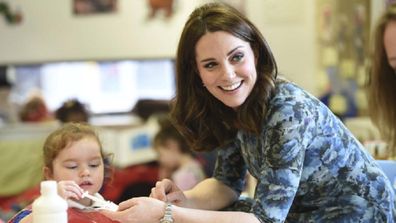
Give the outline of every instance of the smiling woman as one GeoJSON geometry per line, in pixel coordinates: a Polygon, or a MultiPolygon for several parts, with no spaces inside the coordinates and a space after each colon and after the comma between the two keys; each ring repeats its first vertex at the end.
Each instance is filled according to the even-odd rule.
{"type": "Polygon", "coordinates": [[[214,150],[218,152],[216,167],[212,178],[204,180],[190,190],[183,191],[173,182],[167,179],[156,183],[156,187],[152,189],[151,198],[134,198],[121,203],[119,212],[103,212],[109,217],[124,223],[137,222],[183,222],[225,222],[229,223],[238,222],[255,223],[264,222],[394,222],[394,192],[389,181],[373,159],[340,120],[323,104],[310,94],[293,83],[277,77],[277,66],[267,42],[255,26],[242,14],[230,6],[219,3],[208,3],[194,10],[185,24],[179,43],[177,54],[177,89],[171,115],[180,133],[185,137],[191,148],[197,151],[214,150]],[[253,201],[237,199],[244,188],[247,170],[257,181],[253,201]],[[150,207],[150,214],[146,211],[150,207]]]}
{"type": "Polygon", "coordinates": [[[218,31],[220,32],[209,33],[201,38],[197,43],[196,48],[197,53],[196,58],[197,67],[201,78],[204,85],[211,94],[226,105],[235,109],[242,105],[251,92],[255,83],[257,77],[256,72],[255,57],[249,43],[242,40],[228,33],[218,31]]]}

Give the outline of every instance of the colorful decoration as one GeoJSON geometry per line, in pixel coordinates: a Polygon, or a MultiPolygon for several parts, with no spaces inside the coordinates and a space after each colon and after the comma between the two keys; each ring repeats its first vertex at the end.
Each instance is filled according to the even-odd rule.
{"type": "Polygon", "coordinates": [[[0,2],[0,14],[2,14],[3,15],[5,19],[8,24],[17,24],[21,23],[22,19],[22,15],[20,11],[17,10],[13,11],[12,12],[8,4],[4,2],[0,2]]]}
{"type": "Polygon", "coordinates": [[[117,0],[73,0],[73,10],[75,15],[88,15],[102,13],[112,13],[116,11],[117,9],[117,0]]]}
{"type": "Polygon", "coordinates": [[[148,0],[149,7],[151,8],[150,14],[148,15],[149,19],[155,18],[157,14],[159,11],[163,11],[165,13],[165,17],[168,18],[169,18],[173,15],[174,11],[174,1],[172,0],[148,0]]]}
{"type": "Polygon", "coordinates": [[[317,19],[319,52],[320,57],[319,64],[319,72],[321,75],[326,74],[327,78],[321,78],[327,81],[327,84],[322,84],[324,87],[322,92],[320,98],[334,113],[338,115],[341,119],[360,115],[364,115],[367,109],[362,101],[362,94],[364,90],[366,66],[365,59],[368,53],[369,25],[369,0],[352,0],[348,1],[336,0],[320,0],[318,6],[318,21],[317,19]]]}

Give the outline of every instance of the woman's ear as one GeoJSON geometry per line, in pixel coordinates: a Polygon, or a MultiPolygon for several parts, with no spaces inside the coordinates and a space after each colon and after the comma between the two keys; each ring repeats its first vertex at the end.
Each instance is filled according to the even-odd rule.
{"type": "Polygon", "coordinates": [[[43,170],[43,174],[45,179],[48,180],[53,179],[53,175],[52,170],[48,167],[44,167],[43,170]]]}

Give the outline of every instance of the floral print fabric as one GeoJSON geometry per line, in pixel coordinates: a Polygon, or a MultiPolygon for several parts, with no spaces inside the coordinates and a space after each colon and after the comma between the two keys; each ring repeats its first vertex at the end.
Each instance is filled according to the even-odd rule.
{"type": "Polygon", "coordinates": [[[269,109],[266,115],[262,131],[259,136],[243,131],[239,131],[235,140],[224,148],[219,148],[217,162],[214,177],[232,188],[239,193],[243,190],[247,169],[258,181],[253,201],[250,210],[261,222],[388,222],[394,222],[394,192],[389,181],[372,158],[342,123],[327,107],[314,97],[292,83],[284,82],[277,82],[275,93],[269,104],[269,109]]]}

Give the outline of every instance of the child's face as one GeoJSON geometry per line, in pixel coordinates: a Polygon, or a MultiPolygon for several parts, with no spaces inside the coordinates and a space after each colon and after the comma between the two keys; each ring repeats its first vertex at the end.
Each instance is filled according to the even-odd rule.
{"type": "Polygon", "coordinates": [[[104,169],[103,158],[100,151],[100,147],[98,143],[94,138],[87,137],[77,141],[73,142],[63,149],[53,161],[53,172],[46,168],[45,174],[47,178],[59,181],[71,180],[76,182],[83,190],[87,191],[91,194],[97,193],[102,186],[104,178],[104,169]]]}
{"type": "Polygon", "coordinates": [[[200,76],[202,80],[203,84],[210,93],[224,104],[234,109],[242,105],[251,92],[255,84],[257,76],[256,69],[256,60],[252,49],[249,43],[238,38],[226,32],[218,31],[216,32],[209,32],[202,36],[196,45],[196,62],[200,76]]]}
{"type": "Polygon", "coordinates": [[[168,139],[164,144],[159,146],[156,148],[158,153],[159,158],[158,158],[161,165],[170,169],[174,169],[176,168],[180,165],[181,153],[179,148],[179,144],[174,140],[170,139],[168,139]]]}

